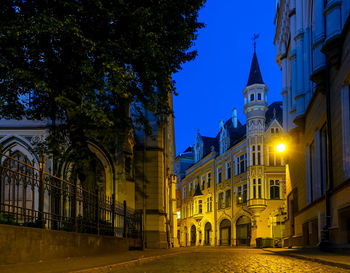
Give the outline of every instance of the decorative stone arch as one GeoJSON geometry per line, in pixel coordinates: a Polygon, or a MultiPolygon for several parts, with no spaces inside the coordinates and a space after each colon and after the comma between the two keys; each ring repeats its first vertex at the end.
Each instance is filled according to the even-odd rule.
{"type": "Polygon", "coordinates": [[[31,144],[28,140],[20,136],[9,136],[2,139],[1,138],[0,144],[3,146],[1,152],[7,155],[9,155],[14,152],[17,151],[21,153],[28,158],[28,159],[34,167],[39,168],[39,160],[38,155],[32,152],[34,147],[31,144]]]}
{"type": "MultiPolygon", "coordinates": [[[[114,192],[116,200],[119,200],[117,183],[115,183],[115,171],[112,159],[110,157],[106,151],[101,147],[92,141],[88,141],[88,147],[90,150],[96,157],[101,164],[104,170],[105,186],[105,194],[110,197],[114,192]]],[[[69,161],[69,156],[70,150],[69,148],[66,152],[68,160],[63,163],[59,168],[59,172],[62,177],[66,177],[67,173],[69,173],[72,167],[72,162],[69,161]]]]}

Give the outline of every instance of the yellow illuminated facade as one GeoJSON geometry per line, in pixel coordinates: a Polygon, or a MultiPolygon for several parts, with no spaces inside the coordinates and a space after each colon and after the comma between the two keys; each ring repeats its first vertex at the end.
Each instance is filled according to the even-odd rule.
{"type": "MultiPolygon", "coordinates": [[[[256,246],[256,238],[271,238],[272,244],[279,244],[284,236],[285,206],[285,162],[283,153],[276,152],[276,144],[283,135],[281,102],[275,102],[267,106],[267,86],[263,83],[255,52],[254,53],[248,84],[244,90],[244,112],[247,118],[245,126],[238,121],[236,108],[232,112],[232,117],[226,121],[219,121],[219,132],[216,137],[210,137],[202,136],[198,131],[193,151],[193,165],[186,170],[178,181],[178,209],[180,216],[178,223],[178,237],[180,246],[205,245],[256,246]]],[[[177,160],[181,161],[181,154],[177,160]]]]}

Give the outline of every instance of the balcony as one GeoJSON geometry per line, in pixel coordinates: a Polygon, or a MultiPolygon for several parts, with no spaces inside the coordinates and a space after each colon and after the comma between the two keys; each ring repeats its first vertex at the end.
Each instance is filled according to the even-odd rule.
{"type": "Polygon", "coordinates": [[[195,213],[193,216],[193,217],[196,221],[200,221],[203,217],[203,213],[201,212],[199,213],[195,213]]]}
{"type": "Polygon", "coordinates": [[[266,199],[251,199],[247,201],[247,206],[254,214],[258,214],[264,210],[265,210],[266,206],[267,206],[266,201],[266,199]]]}

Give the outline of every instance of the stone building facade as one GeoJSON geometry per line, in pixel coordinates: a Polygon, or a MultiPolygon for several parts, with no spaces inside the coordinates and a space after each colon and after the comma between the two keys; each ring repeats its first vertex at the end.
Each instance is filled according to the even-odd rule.
{"type": "Polygon", "coordinates": [[[349,95],[350,73],[350,1],[328,0],[279,0],[277,4],[277,9],[275,19],[276,30],[274,43],[276,47],[277,62],[282,68],[283,124],[284,131],[288,134],[285,140],[289,142],[289,148],[287,160],[287,191],[288,219],[286,223],[286,235],[285,246],[295,245],[346,246],[350,243],[350,134],[349,95]]]}
{"type": "MultiPolygon", "coordinates": [[[[232,115],[226,122],[220,120],[219,131],[216,137],[202,136],[198,131],[193,149],[193,165],[187,169],[178,181],[179,203],[178,235],[180,246],[203,245],[230,245],[234,246],[247,245],[255,246],[257,237],[274,238],[276,243],[284,236],[285,169],[284,158],[276,152],[275,146],[283,132],[282,111],[281,102],[275,102],[268,106],[267,101],[267,95],[268,89],[262,79],[256,53],[254,52],[250,73],[247,85],[243,92],[244,96],[244,112],[248,118],[245,126],[237,119],[237,110],[233,108],[232,115]]],[[[179,163],[184,162],[184,154],[180,154],[177,159],[179,163]]]]}
{"type": "MultiPolygon", "coordinates": [[[[119,141],[117,146],[109,150],[91,137],[89,144],[89,149],[96,156],[95,165],[95,170],[91,170],[98,181],[99,192],[111,198],[114,196],[116,201],[121,203],[126,202],[126,206],[142,213],[142,239],[146,248],[167,248],[176,245],[176,188],[176,177],[173,170],[175,153],[173,117],[169,117],[161,122],[148,112],[148,117],[153,130],[153,136],[147,136],[141,130],[129,134],[125,141],[119,141]]],[[[0,119],[0,153],[11,156],[16,155],[16,158],[28,163],[39,169],[39,155],[35,152],[35,144],[47,137],[50,120],[37,121],[33,120],[8,120],[0,119]]],[[[66,178],[71,166],[72,162],[56,162],[47,154],[45,165],[47,173],[52,173],[61,178],[66,178]]],[[[18,199],[22,200],[21,192],[11,200],[7,200],[6,187],[1,186],[7,181],[1,181],[0,202],[9,202],[16,203],[18,199]]],[[[69,153],[69,147],[66,147],[66,153],[69,153]]]]}

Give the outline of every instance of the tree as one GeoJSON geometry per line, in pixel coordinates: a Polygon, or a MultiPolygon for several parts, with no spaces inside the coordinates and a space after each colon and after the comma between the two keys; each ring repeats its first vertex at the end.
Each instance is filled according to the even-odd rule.
{"type": "Polygon", "coordinates": [[[55,0],[38,1],[22,0],[2,0],[0,6],[0,117],[5,118],[47,119],[52,121],[51,132],[48,142],[51,153],[59,155],[61,144],[69,140],[71,146],[81,160],[89,153],[87,146],[87,137],[95,132],[106,132],[98,135],[111,143],[121,131],[125,132],[135,124],[150,130],[143,111],[147,110],[158,116],[172,114],[167,101],[169,93],[175,92],[174,83],[171,79],[171,75],[181,69],[182,64],[193,59],[196,55],[196,51],[189,51],[196,37],[196,31],[204,26],[197,20],[198,12],[206,0],[112,0],[77,0],[73,1],[55,0]],[[130,115],[130,105],[134,106],[130,115]]]}

